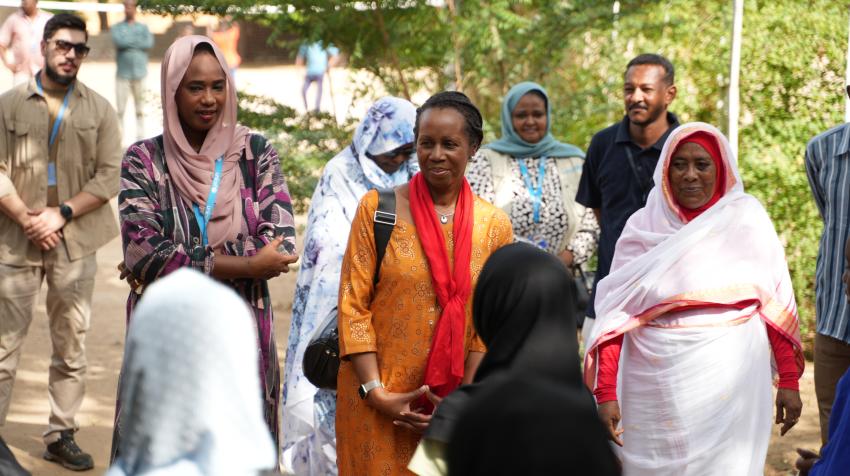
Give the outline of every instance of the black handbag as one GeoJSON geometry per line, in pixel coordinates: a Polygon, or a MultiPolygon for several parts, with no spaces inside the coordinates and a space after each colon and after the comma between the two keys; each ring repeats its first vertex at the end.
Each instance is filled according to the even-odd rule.
{"type": "Polygon", "coordinates": [[[573,276],[573,284],[576,300],[576,310],[579,318],[583,321],[583,319],[590,301],[590,296],[593,283],[593,273],[584,273],[580,266],[575,266],[571,268],[573,276]]]}
{"type": "Polygon", "coordinates": [[[338,309],[335,305],[329,312],[319,327],[305,350],[302,362],[304,373],[310,383],[319,388],[330,389],[336,389],[337,375],[340,363],[339,356],[339,346],[337,316],[338,309]]]}
{"type": "MultiPolygon", "coordinates": [[[[333,390],[337,389],[337,376],[340,364],[339,350],[338,311],[336,305],[328,314],[317,328],[305,351],[302,363],[303,372],[310,383],[319,388],[333,390]]],[[[376,252],[376,266],[373,283],[377,284],[382,261],[396,221],[395,206],[395,194],[393,189],[378,189],[378,206],[373,218],[376,252]]]]}

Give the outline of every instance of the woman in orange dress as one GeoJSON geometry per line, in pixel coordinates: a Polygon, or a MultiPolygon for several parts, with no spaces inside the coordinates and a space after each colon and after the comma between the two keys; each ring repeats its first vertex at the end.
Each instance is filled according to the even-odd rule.
{"type": "Polygon", "coordinates": [[[402,475],[411,474],[406,467],[430,418],[430,402],[471,381],[486,348],[472,329],[470,295],[486,259],[497,249],[514,241],[511,226],[506,214],[473,194],[463,174],[470,159],[483,139],[481,114],[466,96],[457,92],[436,93],[416,112],[415,143],[421,171],[407,184],[395,189],[397,220],[383,259],[377,284],[373,284],[376,262],[373,220],[379,195],[373,190],[362,199],[352,226],[341,274],[338,320],[342,361],[338,377],[336,426],[338,475],[402,475]]]}

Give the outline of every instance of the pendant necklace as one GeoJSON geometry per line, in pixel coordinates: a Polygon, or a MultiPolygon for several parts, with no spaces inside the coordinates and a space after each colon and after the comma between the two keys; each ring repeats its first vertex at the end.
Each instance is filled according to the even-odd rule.
{"type": "Polygon", "coordinates": [[[453,211],[449,213],[444,214],[435,208],[435,211],[438,213],[440,222],[443,224],[447,224],[449,220],[449,218],[453,216],[455,212],[453,211]]]}

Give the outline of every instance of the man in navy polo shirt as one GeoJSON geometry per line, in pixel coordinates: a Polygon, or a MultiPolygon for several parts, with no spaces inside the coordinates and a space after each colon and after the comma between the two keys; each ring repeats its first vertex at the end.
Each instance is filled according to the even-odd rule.
{"type": "Polygon", "coordinates": [[[665,58],[656,54],[642,54],[629,61],[624,77],[624,99],[626,115],[622,120],[595,134],[588,149],[576,198],[577,202],[593,210],[600,225],[601,233],[598,248],[598,268],[582,334],[588,336],[595,318],[594,302],[598,282],[609,273],[616,243],[628,218],[645,205],[648,193],[653,186],[653,173],[665,142],[670,132],[679,125],[676,116],[667,110],[677,93],[674,83],[674,66],[665,58]]]}

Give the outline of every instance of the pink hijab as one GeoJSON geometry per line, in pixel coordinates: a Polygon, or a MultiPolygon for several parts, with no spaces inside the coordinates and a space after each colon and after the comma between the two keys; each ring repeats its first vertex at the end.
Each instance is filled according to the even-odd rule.
{"type": "Polygon", "coordinates": [[[198,205],[202,213],[205,208],[215,166],[216,159],[223,156],[223,172],[215,206],[208,229],[209,246],[219,248],[227,241],[235,239],[241,228],[242,203],[240,195],[241,177],[238,163],[248,144],[249,129],[237,124],[237,97],[232,77],[226,73],[229,69],[221,52],[211,40],[205,36],[193,35],[178,39],[167,50],[162,61],[161,80],[161,94],[164,119],[164,134],[165,158],[170,175],[180,195],[187,201],[198,205]],[[208,132],[200,151],[196,152],[189,144],[183,132],[175,98],[176,93],[193,57],[195,49],[202,42],[210,45],[227,79],[227,99],[215,125],[208,132]]]}

